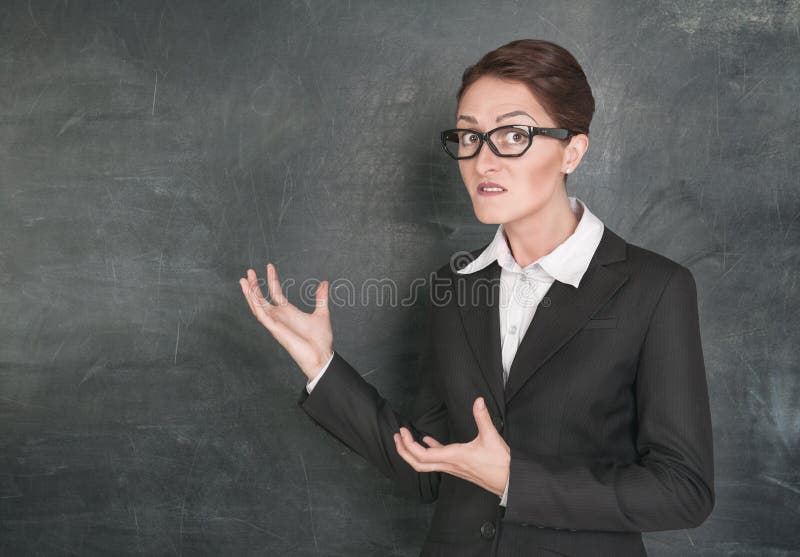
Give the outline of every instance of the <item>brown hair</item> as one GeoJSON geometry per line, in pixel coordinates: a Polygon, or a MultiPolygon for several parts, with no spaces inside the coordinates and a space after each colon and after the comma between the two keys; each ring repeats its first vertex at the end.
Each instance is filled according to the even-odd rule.
{"type": "Polygon", "coordinates": [[[475,64],[467,68],[463,73],[461,86],[456,96],[459,102],[467,87],[485,75],[489,75],[526,85],[538,101],[559,127],[588,135],[591,121],[595,108],[595,101],[586,77],[580,65],[570,52],[557,44],[544,40],[523,39],[513,41],[486,54],[475,64]]]}

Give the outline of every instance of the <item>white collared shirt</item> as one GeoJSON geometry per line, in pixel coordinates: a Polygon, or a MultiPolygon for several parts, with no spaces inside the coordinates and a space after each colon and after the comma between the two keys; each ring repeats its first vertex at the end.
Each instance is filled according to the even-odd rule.
{"type": "MultiPolygon", "coordinates": [[[[577,227],[569,237],[550,252],[523,268],[518,265],[511,252],[502,225],[499,225],[492,241],[475,260],[456,272],[463,274],[473,273],[484,268],[496,260],[501,267],[499,316],[502,351],[503,377],[505,383],[518,347],[534,316],[536,309],[547,291],[555,280],[577,288],[602,238],[604,225],[600,219],[592,213],[580,198],[569,196],[570,208],[579,220],[577,227]]],[[[310,393],[333,359],[333,353],[328,361],[314,379],[308,382],[306,389],[310,393]]],[[[499,505],[507,505],[508,481],[499,505]]]]}
{"type": "Polygon", "coordinates": [[[461,274],[469,274],[484,268],[496,260],[501,267],[500,288],[500,309],[499,313],[504,385],[507,380],[511,365],[517,350],[533,318],[537,307],[552,284],[556,280],[577,288],[602,237],[604,225],[577,197],[569,197],[570,208],[579,220],[577,227],[567,239],[548,253],[521,269],[511,252],[502,224],[498,226],[494,239],[476,259],[457,272],[461,274]]]}

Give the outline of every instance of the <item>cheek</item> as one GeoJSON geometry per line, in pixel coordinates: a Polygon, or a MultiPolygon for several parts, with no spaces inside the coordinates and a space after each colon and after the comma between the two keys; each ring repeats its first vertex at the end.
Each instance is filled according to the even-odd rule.
{"type": "Polygon", "coordinates": [[[469,178],[473,172],[472,164],[467,160],[458,162],[459,169],[462,181],[466,187],[469,178]]]}
{"type": "Polygon", "coordinates": [[[542,186],[544,181],[548,182],[558,175],[560,168],[560,159],[557,153],[540,153],[533,157],[527,158],[523,157],[522,164],[515,166],[512,170],[515,181],[520,180],[523,185],[527,184],[530,188],[538,188],[542,186]]]}

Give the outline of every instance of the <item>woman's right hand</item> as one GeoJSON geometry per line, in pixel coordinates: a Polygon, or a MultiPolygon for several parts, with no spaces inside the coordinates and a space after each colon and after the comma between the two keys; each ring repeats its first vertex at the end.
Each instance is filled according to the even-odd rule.
{"type": "Polygon", "coordinates": [[[264,298],[257,281],[257,274],[251,269],[247,269],[247,278],[240,279],[240,285],[251,311],[258,320],[288,352],[309,380],[315,377],[332,354],[333,336],[328,306],[328,281],[321,281],[316,289],[315,296],[316,307],[313,313],[306,313],[289,303],[281,291],[276,270],[272,264],[267,264],[267,281],[269,295],[274,304],[264,298]]]}

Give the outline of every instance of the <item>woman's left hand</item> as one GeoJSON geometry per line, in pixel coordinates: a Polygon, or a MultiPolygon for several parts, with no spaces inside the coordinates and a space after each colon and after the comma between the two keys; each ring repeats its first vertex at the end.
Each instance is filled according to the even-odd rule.
{"type": "Polygon", "coordinates": [[[394,434],[395,443],[400,456],[419,472],[439,471],[448,473],[474,483],[495,494],[502,497],[510,472],[510,448],[495,428],[482,397],[478,397],[473,404],[473,412],[478,428],[478,437],[467,443],[455,443],[443,445],[428,435],[422,439],[431,448],[426,448],[415,441],[407,428],[401,426],[399,434],[394,434]]]}

